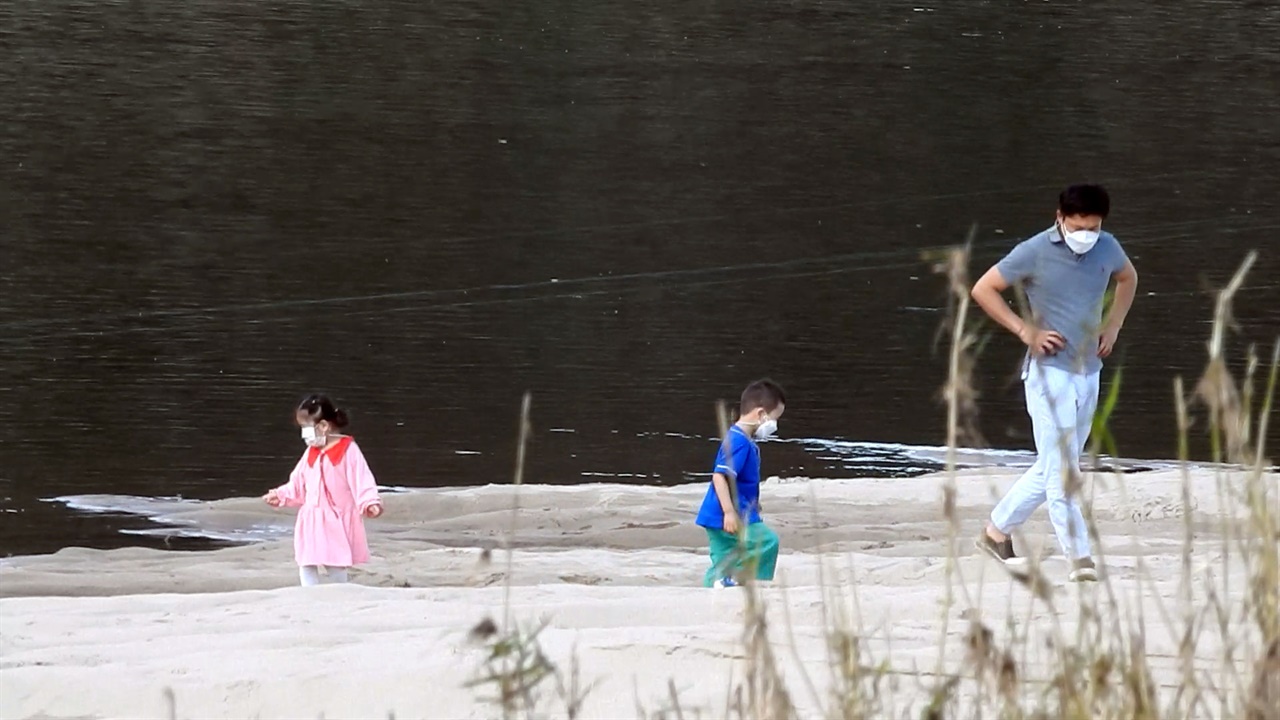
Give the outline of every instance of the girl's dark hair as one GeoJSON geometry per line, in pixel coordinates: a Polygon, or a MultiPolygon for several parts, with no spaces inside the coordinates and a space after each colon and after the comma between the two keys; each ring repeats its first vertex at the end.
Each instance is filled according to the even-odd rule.
{"type": "Polygon", "coordinates": [[[297,409],[298,414],[306,414],[314,423],[324,420],[340,429],[349,426],[349,418],[345,411],[336,407],[332,401],[327,396],[320,394],[313,394],[303,399],[297,409]]]}

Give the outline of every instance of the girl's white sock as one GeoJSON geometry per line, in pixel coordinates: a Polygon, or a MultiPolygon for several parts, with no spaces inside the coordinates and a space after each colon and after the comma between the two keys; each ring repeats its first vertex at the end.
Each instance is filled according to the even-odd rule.
{"type": "Polygon", "coordinates": [[[302,586],[312,586],[320,584],[320,578],[318,570],[318,566],[312,565],[304,565],[299,567],[299,575],[302,586]]]}

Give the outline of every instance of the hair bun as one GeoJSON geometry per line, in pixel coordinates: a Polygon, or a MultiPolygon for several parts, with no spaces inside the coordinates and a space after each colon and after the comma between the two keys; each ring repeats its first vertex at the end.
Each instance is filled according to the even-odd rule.
{"type": "Polygon", "coordinates": [[[345,410],[341,409],[335,409],[332,423],[340,429],[349,426],[349,417],[345,410]]]}

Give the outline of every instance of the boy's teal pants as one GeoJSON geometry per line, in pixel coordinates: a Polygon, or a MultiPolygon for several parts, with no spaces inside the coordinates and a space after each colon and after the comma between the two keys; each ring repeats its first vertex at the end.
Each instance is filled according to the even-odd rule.
{"type": "Polygon", "coordinates": [[[735,577],[746,569],[754,568],[756,579],[768,581],[774,577],[779,545],[778,535],[761,521],[746,526],[746,536],[740,548],[738,537],[718,528],[705,528],[709,539],[711,565],[704,577],[704,586],[711,587],[717,580],[727,577],[735,577]]]}

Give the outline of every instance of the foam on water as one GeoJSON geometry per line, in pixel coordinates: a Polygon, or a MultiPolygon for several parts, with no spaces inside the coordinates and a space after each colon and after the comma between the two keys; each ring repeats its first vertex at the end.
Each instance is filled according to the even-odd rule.
{"type": "MultiPolygon", "coordinates": [[[[220,530],[206,527],[165,525],[160,527],[141,529],[121,529],[120,534],[164,538],[173,537],[207,539],[233,543],[248,543],[263,542],[286,536],[293,530],[292,523],[285,525],[253,526],[244,529],[220,530]]],[[[149,518],[158,522],[164,522],[158,518],[149,518]]]]}
{"type": "MultiPolygon", "coordinates": [[[[265,522],[234,519],[210,520],[212,514],[199,512],[210,508],[208,502],[175,496],[151,497],[103,494],[61,496],[43,499],[44,502],[59,503],[72,510],[92,514],[126,515],[140,517],[155,523],[156,527],[119,529],[120,534],[154,537],[200,538],[233,543],[252,543],[265,541],[289,535],[293,528],[292,516],[282,515],[278,519],[265,522]]],[[[385,494],[404,494],[415,490],[401,486],[379,486],[379,492],[385,494]]]]}
{"type": "MultiPolygon", "coordinates": [[[[769,441],[800,445],[803,450],[812,454],[814,459],[826,464],[822,470],[837,472],[843,470],[855,472],[859,475],[910,476],[939,471],[946,467],[946,449],[927,446],[915,446],[906,444],[841,440],[818,438],[795,438],[769,441]]],[[[982,450],[959,449],[955,460],[958,467],[1005,467],[1019,465],[1029,466],[1034,460],[1034,455],[1020,451],[982,450]]]]}
{"type": "MultiPolygon", "coordinates": [[[[948,449],[944,446],[922,446],[893,443],[863,442],[814,438],[799,438],[773,441],[799,443],[817,459],[849,469],[864,472],[870,469],[878,470],[887,475],[911,475],[941,471],[947,467],[948,449]]],[[[1035,452],[1024,450],[958,448],[955,452],[955,464],[960,468],[1000,467],[1005,468],[1029,468],[1035,461],[1035,452]]],[[[1150,461],[1100,456],[1094,469],[1117,469],[1128,472],[1172,469],[1179,467],[1178,463],[1171,461],[1150,461]]]]}
{"type": "Polygon", "coordinates": [[[153,497],[101,494],[63,496],[44,499],[45,502],[61,503],[70,509],[91,513],[109,513],[135,515],[151,517],[193,510],[200,507],[202,501],[187,499],[177,496],[163,496],[153,497]]]}
{"type": "Polygon", "coordinates": [[[120,534],[159,537],[201,538],[234,543],[249,543],[262,541],[286,535],[293,524],[283,519],[278,523],[251,523],[230,526],[203,521],[197,513],[208,505],[202,501],[178,497],[146,497],[123,495],[96,494],[64,496],[46,499],[44,501],[63,504],[70,509],[86,513],[138,516],[155,523],[156,527],[119,529],[120,534]]]}

